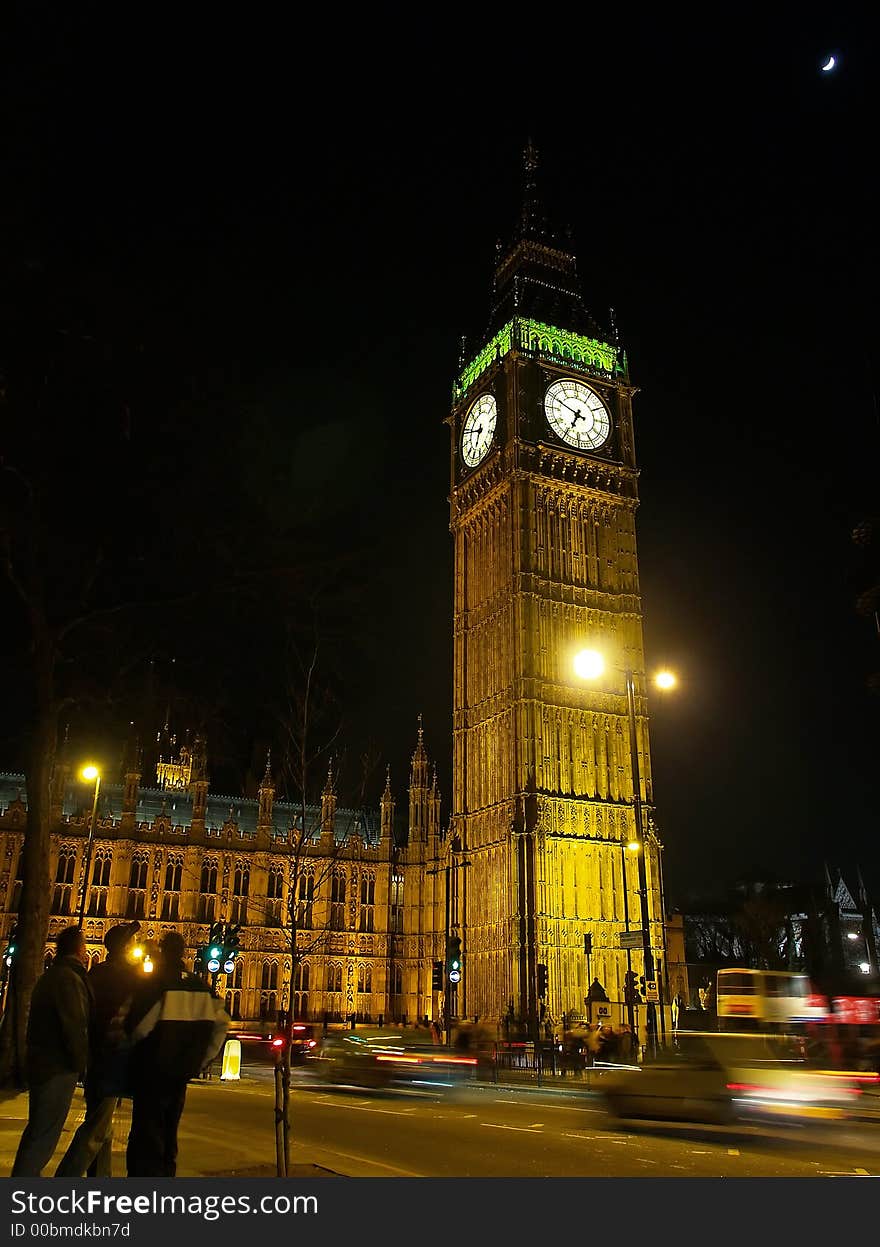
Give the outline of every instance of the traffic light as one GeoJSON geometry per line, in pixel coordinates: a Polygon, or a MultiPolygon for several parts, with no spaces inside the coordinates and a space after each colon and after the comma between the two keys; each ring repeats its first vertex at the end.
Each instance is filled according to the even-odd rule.
{"type": "Polygon", "coordinates": [[[218,922],[211,925],[208,945],[203,949],[198,950],[197,958],[210,974],[224,973],[229,974],[234,972],[236,958],[241,950],[240,941],[240,925],[234,925],[218,922]]]}
{"type": "Polygon", "coordinates": [[[224,960],[223,969],[226,974],[233,973],[235,966],[235,960],[240,950],[240,924],[235,925],[227,925],[224,938],[224,960]]]}
{"type": "Polygon", "coordinates": [[[432,991],[442,991],[443,987],[443,961],[434,961],[432,971],[432,991]]]}
{"type": "Polygon", "coordinates": [[[6,969],[11,969],[17,952],[18,938],[18,929],[16,924],[11,930],[8,939],[8,943],[4,955],[3,964],[6,969]]]}
{"type": "Polygon", "coordinates": [[[637,999],[637,977],[634,971],[629,970],[625,973],[624,980],[624,1002],[628,1004],[635,1003],[637,999]]]}
{"type": "Polygon", "coordinates": [[[584,933],[584,954],[589,957],[592,953],[592,933],[584,933]]]}
{"type": "Polygon", "coordinates": [[[447,939],[446,960],[446,967],[447,977],[450,983],[455,984],[461,981],[462,959],[460,937],[450,935],[447,939]]]}
{"type": "Polygon", "coordinates": [[[645,1003],[647,999],[646,979],[644,975],[643,975],[639,977],[638,993],[641,1003],[645,1003]]]}
{"type": "Polygon", "coordinates": [[[547,995],[547,983],[548,975],[547,966],[540,963],[537,967],[537,994],[539,999],[545,999],[547,995]]]}

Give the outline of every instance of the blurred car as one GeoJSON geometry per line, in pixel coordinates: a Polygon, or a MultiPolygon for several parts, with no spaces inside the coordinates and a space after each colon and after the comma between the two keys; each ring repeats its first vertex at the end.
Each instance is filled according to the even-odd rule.
{"type": "Polygon", "coordinates": [[[291,1038],[290,1055],[291,1063],[299,1063],[305,1061],[306,1057],[314,1051],[318,1043],[316,1036],[316,1027],[311,1023],[293,1022],[291,1029],[291,1038]]]}
{"type": "Polygon", "coordinates": [[[431,1045],[405,1044],[392,1038],[344,1033],[326,1035],[316,1050],[310,1054],[309,1063],[316,1076],[327,1082],[368,1088],[413,1087],[438,1088],[451,1087],[473,1074],[477,1065],[477,1057],[431,1045]]]}
{"type": "Polygon", "coordinates": [[[856,1080],[848,1075],[810,1069],[799,1037],[781,1035],[689,1032],[678,1036],[677,1047],[635,1069],[610,1072],[602,1078],[601,1094],[612,1119],[643,1118],[682,1120],[727,1124],[740,1119],[784,1116],[798,1118],[840,1118],[853,1108],[861,1091],[856,1080]]]}

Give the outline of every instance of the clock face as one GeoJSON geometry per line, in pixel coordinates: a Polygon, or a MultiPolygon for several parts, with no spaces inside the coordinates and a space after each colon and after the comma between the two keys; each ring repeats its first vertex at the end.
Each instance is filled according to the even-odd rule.
{"type": "Polygon", "coordinates": [[[545,395],[545,411],[549,425],[566,443],[578,449],[596,450],[608,440],[611,428],[610,416],[603,402],[595,392],[579,380],[568,378],[551,383],[545,395]]]}
{"type": "Polygon", "coordinates": [[[465,418],[462,432],[461,447],[462,458],[467,466],[473,467],[480,463],[487,454],[493,440],[497,419],[497,406],[495,398],[490,394],[483,394],[472,404],[465,418]]]}

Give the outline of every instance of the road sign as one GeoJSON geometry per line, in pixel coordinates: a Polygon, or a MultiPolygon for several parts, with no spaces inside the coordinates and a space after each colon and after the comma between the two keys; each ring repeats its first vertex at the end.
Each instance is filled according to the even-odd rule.
{"type": "Polygon", "coordinates": [[[458,970],[450,970],[448,973],[448,979],[450,983],[456,984],[460,982],[461,978],[461,972],[458,970]]]}
{"type": "Polygon", "coordinates": [[[658,984],[656,980],[647,980],[645,984],[646,1001],[649,1003],[659,1003],[659,999],[658,984]]]}
{"type": "Polygon", "coordinates": [[[643,948],[644,934],[642,930],[628,931],[619,933],[619,947],[622,949],[639,949],[643,948]]]}

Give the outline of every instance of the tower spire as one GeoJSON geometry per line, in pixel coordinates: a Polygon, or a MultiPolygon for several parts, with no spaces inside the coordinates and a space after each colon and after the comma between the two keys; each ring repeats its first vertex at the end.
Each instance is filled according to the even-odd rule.
{"type": "Polygon", "coordinates": [[[537,183],[537,174],[539,166],[539,152],[529,135],[522,157],[522,173],[523,183],[520,228],[521,237],[542,237],[546,232],[546,219],[541,209],[537,183]]]}

